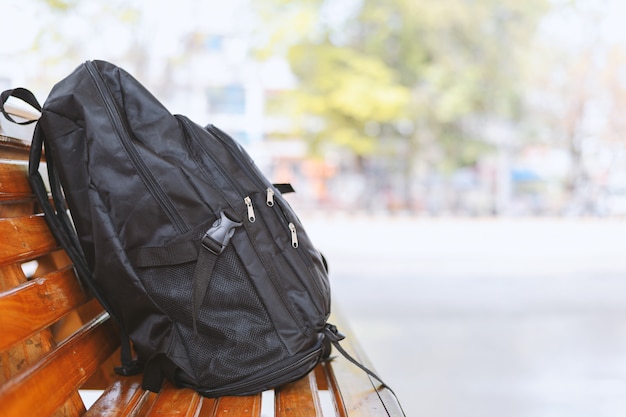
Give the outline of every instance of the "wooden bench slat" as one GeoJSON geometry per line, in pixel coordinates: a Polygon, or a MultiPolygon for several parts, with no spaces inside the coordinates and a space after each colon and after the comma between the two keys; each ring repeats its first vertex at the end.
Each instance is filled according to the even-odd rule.
{"type": "Polygon", "coordinates": [[[13,289],[0,294],[0,333],[2,337],[0,341],[0,350],[4,350],[15,343],[28,337],[51,325],[73,309],[87,301],[87,297],[80,286],[71,268],[66,268],[60,271],[54,272],[42,277],[31,280],[13,289]]]}
{"type": "Polygon", "coordinates": [[[328,389],[328,380],[326,374],[326,370],[323,365],[323,363],[320,363],[315,367],[314,372],[316,378],[316,382],[318,389],[318,390],[327,391],[328,389]]]}
{"type": "Polygon", "coordinates": [[[315,372],[310,372],[307,376],[275,390],[275,417],[323,417],[318,391],[315,372]]]}
{"type": "Polygon", "coordinates": [[[17,160],[22,160],[27,161],[29,157],[29,152],[30,146],[26,141],[10,137],[0,134],[0,158],[4,159],[17,160]]]}
{"type": "Polygon", "coordinates": [[[22,283],[27,281],[27,279],[22,268],[16,264],[8,264],[6,265],[0,265],[0,292],[12,289],[22,283]]]}
{"type": "Polygon", "coordinates": [[[80,330],[37,363],[1,386],[0,387],[0,403],[5,414],[11,416],[28,416],[35,415],[43,417],[52,415],[93,372],[98,368],[99,364],[111,355],[119,344],[119,336],[110,323],[108,313],[103,313],[80,330]]]}
{"type": "MultiPolygon", "coordinates": [[[[387,388],[382,388],[380,383],[339,354],[331,360],[323,364],[327,369],[329,387],[333,394],[336,410],[339,416],[346,417],[379,417],[403,415],[401,408],[397,400],[387,388]]],[[[374,368],[361,351],[353,336],[349,335],[349,329],[342,327],[342,332],[348,336],[341,343],[342,347],[352,356],[365,366],[375,372],[374,368]]]]}
{"type": "Polygon", "coordinates": [[[217,398],[216,405],[212,417],[230,417],[234,416],[241,417],[259,417],[261,412],[261,394],[246,396],[228,396],[217,398]]]}
{"type": "Polygon", "coordinates": [[[22,343],[20,343],[0,352],[0,383],[4,383],[18,374],[28,367],[37,362],[53,348],[55,344],[52,334],[48,329],[35,335],[22,343]]]}
{"type": "Polygon", "coordinates": [[[199,394],[189,388],[177,389],[169,382],[165,382],[161,391],[158,395],[154,403],[150,408],[149,412],[145,417],[154,417],[168,415],[174,415],[182,417],[193,417],[197,416],[200,409],[204,406],[203,399],[199,394]]]}
{"type": "Polygon", "coordinates": [[[379,409],[380,403],[380,398],[376,388],[368,378],[358,374],[340,359],[336,359],[335,361],[324,364],[329,370],[329,384],[332,391],[336,410],[338,415],[342,417],[360,417],[364,416],[379,417],[388,416],[384,409],[379,409]],[[341,387],[350,387],[345,390],[341,387]]]}
{"type": "Polygon", "coordinates": [[[0,201],[17,201],[27,199],[33,199],[34,195],[30,187],[28,180],[28,164],[26,161],[18,162],[4,160],[0,160],[0,201]]]}
{"type": "Polygon", "coordinates": [[[52,417],[82,417],[86,410],[85,406],[80,396],[79,392],[75,391],[76,392],[72,392],[70,397],[57,411],[52,417]]]}
{"type": "Polygon", "coordinates": [[[55,250],[58,246],[54,238],[48,228],[43,216],[37,215],[23,217],[7,218],[0,219],[0,236],[2,236],[2,240],[0,240],[0,265],[31,260],[55,250]]]}
{"type": "Polygon", "coordinates": [[[138,414],[140,410],[150,403],[148,398],[156,396],[148,391],[143,390],[141,386],[141,375],[127,377],[121,377],[112,383],[92,406],[83,417],[102,417],[129,416],[134,416],[138,414]]]}

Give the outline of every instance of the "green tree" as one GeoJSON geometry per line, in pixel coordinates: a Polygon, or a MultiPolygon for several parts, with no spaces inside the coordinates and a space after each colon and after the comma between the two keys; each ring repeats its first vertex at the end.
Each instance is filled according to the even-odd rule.
{"type": "Polygon", "coordinates": [[[523,118],[527,56],[538,20],[547,9],[546,0],[519,1],[515,0],[443,0],[436,2],[424,0],[362,0],[358,2],[336,2],[328,0],[267,0],[261,4],[273,12],[264,14],[272,31],[265,41],[272,52],[285,53],[300,84],[291,99],[301,117],[297,118],[298,133],[307,139],[315,151],[327,143],[347,149],[361,160],[377,160],[387,171],[400,170],[408,206],[413,198],[414,179],[432,174],[444,175],[464,166],[474,165],[480,155],[493,149],[493,138],[486,136],[484,127],[493,123],[513,125],[523,118]]]}

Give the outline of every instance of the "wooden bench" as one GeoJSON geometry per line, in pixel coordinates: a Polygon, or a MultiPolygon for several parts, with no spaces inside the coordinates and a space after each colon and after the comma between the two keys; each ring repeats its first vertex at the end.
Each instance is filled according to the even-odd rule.
{"type": "MultiPolygon", "coordinates": [[[[27,180],[28,145],[0,135],[0,416],[21,417],[70,416],[256,416],[273,414],[279,416],[402,416],[402,411],[395,397],[377,382],[339,355],[331,361],[321,364],[305,378],[263,394],[241,397],[204,398],[189,389],[178,389],[166,382],[158,395],[142,390],[140,377],[118,377],[112,371],[119,358],[119,334],[114,324],[98,303],[84,292],[75,275],[68,257],[57,245],[36,205],[27,180]],[[103,395],[87,410],[79,392],[90,389],[103,390],[103,395]]],[[[350,333],[342,344],[346,350],[372,368],[350,333]]],[[[332,320],[343,330],[347,329],[335,315],[332,320]]]]}

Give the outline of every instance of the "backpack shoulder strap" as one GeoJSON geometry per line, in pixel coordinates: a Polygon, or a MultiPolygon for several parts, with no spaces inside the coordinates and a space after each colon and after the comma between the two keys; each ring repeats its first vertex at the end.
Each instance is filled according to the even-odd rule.
{"type": "MultiPolygon", "coordinates": [[[[39,123],[36,124],[29,156],[29,183],[45,216],[45,220],[53,235],[61,247],[66,251],[72,262],[80,281],[94,296],[109,313],[112,319],[120,323],[100,293],[94,282],[92,274],[79,242],[75,231],[67,213],[65,202],[57,172],[54,165],[54,160],[46,152],[46,162],[52,198],[54,207],[50,202],[39,168],[46,140],[39,123]]],[[[132,375],[142,371],[139,361],[133,360],[129,337],[120,325],[121,332],[121,360],[122,366],[115,369],[116,373],[123,375],[132,375]]],[[[32,98],[37,101],[31,93],[23,95],[32,98]]],[[[38,103],[35,107],[41,109],[38,103]]]]}

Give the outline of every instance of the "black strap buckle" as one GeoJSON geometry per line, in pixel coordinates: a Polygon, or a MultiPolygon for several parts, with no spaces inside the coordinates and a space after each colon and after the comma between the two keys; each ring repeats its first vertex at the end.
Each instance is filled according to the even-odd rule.
{"type": "Polygon", "coordinates": [[[223,210],[220,214],[220,218],[216,220],[208,231],[204,235],[201,242],[203,247],[215,255],[219,255],[229,243],[230,239],[233,235],[236,228],[242,225],[242,222],[237,222],[229,218],[223,210]]]}

